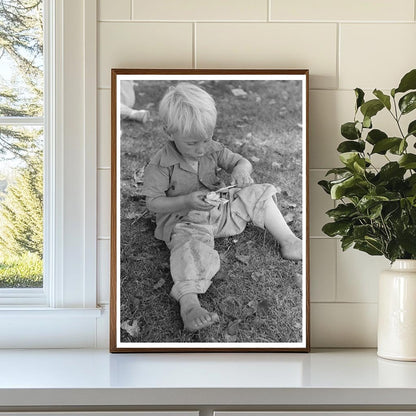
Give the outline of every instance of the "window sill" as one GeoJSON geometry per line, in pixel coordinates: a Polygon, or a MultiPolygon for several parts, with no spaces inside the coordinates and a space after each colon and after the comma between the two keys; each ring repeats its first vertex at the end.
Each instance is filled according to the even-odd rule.
{"type": "Polygon", "coordinates": [[[0,308],[0,334],[4,334],[0,338],[0,348],[95,348],[97,345],[97,323],[102,316],[104,310],[97,308],[58,308],[32,307],[6,307],[4,306],[0,308]]]}

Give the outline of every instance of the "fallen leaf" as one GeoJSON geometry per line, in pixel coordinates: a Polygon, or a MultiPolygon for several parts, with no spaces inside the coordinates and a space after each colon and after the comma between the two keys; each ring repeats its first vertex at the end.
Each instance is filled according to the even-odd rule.
{"type": "Polygon", "coordinates": [[[230,335],[227,333],[225,333],[224,336],[226,342],[236,342],[237,340],[237,336],[235,335],[230,335]]]}
{"type": "Polygon", "coordinates": [[[295,215],[294,214],[290,212],[291,213],[289,213],[284,216],[285,221],[289,224],[289,223],[293,222],[293,221],[295,217],[295,215]]]}
{"type": "Polygon", "coordinates": [[[261,160],[257,157],[255,156],[251,156],[253,157],[250,157],[250,159],[253,163],[257,163],[261,160]]]}
{"type": "Polygon", "coordinates": [[[244,90],[240,88],[236,88],[231,90],[233,95],[237,97],[243,97],[247,96],[247,94],[244,90]]]}
{"type": "Polygon", "coordinates": [[[144,166],[134,171],[133,177],[136,184],[143,184],[144,172],[144,166]]]}
{"type": "Polygon", "coordinates": [[[153,286],[153,289],[156,290],[160,289],[165,283],[165,279],[161,278],[160,278],[158,282],[153,286]]]}
{"type": "Polygon", "coordinates": [[[302,281],[303,279],[302,274],[296,273],[295,279],[295,283],[298,288],[302,288],[302,281]]]}
{"type": "Polygon", "coordinates": [[[247,306],[244,311],[244,316],[247,317],[256,314],[258,306],[258,302],[254,300],[248,303],[247,306]]]}
{"type": "Polygon", "coordinates": [[[248,265],[250,261],[250,256],[236,254],[235,257],[237,260],[246,265],[248,265]]]}
{"type": "Polygon", "coordinates": [[[264,271],[256,271],[252,273],[251,276],[252,279],[257,282],[260,281],[264,281],[265,279],[264,271]]]}
{"type": "Polygon", "coordinates": [[[258,309],[260,312],[263,311],[267,311],[271,306],[271,302],[266,299],[262,300],[263,301],[258,302],[258,309]]]}
{"type": "Polygon", "coordinates": [[[272,167],[276,168],[280,168],[283,166],[279,163],[277,162],[272,162],[272,167]]]}
{"type": "Polygon", "coordinates": [[[235,318],[240,315],[240,312],[241,306],[238,300],[231,296],[227,296],[222,302],[220,306],[221,310],[224,314],[225,315],[235,318]]]}
{"type": "Polygon", "coordinates": [[[241,320],[239,319],[237,319],[230,324],[227,329],[227,333],[232,336],[236,335],[238,331],[239,327],[239,325],[241,322],[241,320]]]}
{"type": "Polygon", "coordinates": [[[121,329],[125,330],[127,333],[133,337],[137,337],[138,336],[140,331],[139,327],[138,322],[137,320],[134,320],[131,325],[126,321],[122,322],[121,327],[121,329]]]}
{"type": "Polygon", "coordinates": [[[302,329],[302,324],[301,324],[297,322],[294,324],[294,327],[297,329],[302,329]]]}

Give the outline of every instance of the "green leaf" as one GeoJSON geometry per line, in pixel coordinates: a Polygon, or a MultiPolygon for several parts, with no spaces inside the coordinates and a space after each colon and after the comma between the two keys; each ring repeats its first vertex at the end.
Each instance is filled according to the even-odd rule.
{"type": "Polygon", "coordinates": [[[337,151],[341,153],[349,152],[353,151],[362,152],[365,150],[365,142],[361,140],[357,140],[359,141],[347,141],[341,142],[337,148],[337,151]]]}
{"type": "Polygon", "coordinates": [[[326,176],[331,175],[329,174],[344,175],[346,173],[351,172],[351,169],[350,169],[346,167],[341,167],[343,168],[335,168],[331,169],[326,172],[326,176]]]}
{"type": "Polygon", "coordinates": [[[403,253],[397,240],[398,239],[393,239],[388,243],[387,248],[387,252],[386,256],[390,261],[394,261],[398,258],[402,258],[403,254],[403,253]]]}
{"type": "Polygon", "coordinates": [[[361,111],[365,118],[370,118],[376,115],[379,111],[383,109],[384,107],[383,103],[381,102],[377,99],[373,99],[364,103],[361,107],[361,111]]]}
{"type": "Polygon", "coordinates": [[[407,169],[416,169],[416,155],[414,154],[408,153],[410,154],[406,154],[401,157],[398,162],[400,166],[401,167],[407,169]]]}
{"type": "Polygon", "coordinates": [[[322,227],[322,231],[327,235],[331,237],[336,237],[334,236],[338,235],[342,236],[347,234],[352,224],[348,221],[336,221],[338,222],[328,223],[326,224],[322,227]]]}
{"type": "Polygon", "coordinates": [[[352,167],[354,162],[361,157],[359,155],[357,152],[346,152],[339,155],[339,157],[340,161],[347,166],[348,166],[352,167]]]}
{"type": "Polygon", "coordinates": [[[373,92],[374,95],[381,101],[385,108],[386,107],[389,111],[391,108],[391,104],[390,97],[387,95],[386,95],[380,90],[375,89],[373,92]]]}
{"type": "Polygon", "coordinates": [[[416,89],[416,69],[414,69],[404,75],[400,82],[399,87],[395,90],[396,94],[397,92],[401,92],[403,93],[407,91],[412,89],[416,89]]]}
{"type": "Polygon", "coordinates": [[[356,241],[358,240],[362,240],[364,241],[366,236],[373,233],[373,230],[371,226],[369,225],[359,225],[354,227],[352,234],[356,241]]]}
{"type": "Polygon", "coordinates": [[[348,236],[343,236],[341,240],[341,246],[343,251],[347,250],[349,248],[353,245],[354,241],[354,238],[351,236],[350,236],[346,235],[348,236]]]}
{"type": "Polygon", "coordinates": [[[354,246],[354,248],[367,253],[367,254],[376,256],[378,255],[382,255],[381,247],[379,248],[376,246],[375,248],[373,244],[370,244],[370,242],[356,242],[354,246]]]}
{"type": "Polygon", "coordinates": [[[416,120],[415,120],[411,122],[408,127],[408,135],[412,135],[416,137],[416,120]]]}
{"type": "Polygon", "coordinates": [[[364,96],[365,94],[363,90],[359,88],[355,88],[356,102],[356,111],[358,111],[358,110],[364,102],[364,96]]]}
{"type": "Polygon", "coordinates": [[[331,198],[335,200],[342,198],[344,196],[349,196],[348,193],[355,194],[358,192],[362,192],[357,185],[362,185],[362,181],[356,176],[352,176],[343,180],[335,184],[331,188],[331,198]]]}
{"type": "Polygon", "coordinates": [[[372,128],[372,122],[371,117],[367,116],[364,116],[363,123],[362,121],[363,128],[372,128]]]}
{"type": "Polygon", "coordinates": [[[322,188],[326,193],[330,194],[330,185],[329,181],[323,180],[322,180],[318,182],[318,185],[322,187],[322,188]]]}
{"type": "Polygon", "coordinates": [[[416,254],[416,226],[412,226],[407,228],[399,235],[398,240],[399,243],[402,248],[407,252],[412,254],[416,254]]]}
{"type": "Polygon", "coordinates": [[[382,213],[383,205],[381,203],[374,206],[370,209],[370,214],[369,218],[373,220],[374,220],[380,217],[382,213]]]}
{"type": "Polygon", "coordinates": [[[411,92],[403,96],[399,101],[399,107],[402,114],[406,114],[412,111],[416,108],[416,92],[411,92]]]}
{"type": "Polygon", "coordinates": [[[374,129],[370,131],[367,136],[366,141],[373,145],[374,145],[381,140],[386,138],[389,136],[384,132],[383,131],[376,129],[374,129]]]}
{"type": "Polygon", "coordinates": [[[330,217],[336,220],[348,218],[352,216],[357,213],[357,211],[353,203],[349,203],[347,204],[341,204],[339,205],[335,208],[327,211],[326,214],[330,217]]]}
{"type": "Polygon", "coordinates": [[[369,209],[377,205],[381,202],[390,200],[387,197],[379,195],[364,195],[361,199],[357,205],[357,207],[360,211],[364,212],[369,209]]]}
{"type": "Polygon", "coordinates": [[[382,181],[388,181],[393,177],[399,178],[402,179],[406,171],[406,169],[400,167],[399,163],[395,162],[390,162],[381,167],[381,168],[378,174],[379,179],[382,181]]]}
{"type": "Polygon", "coordinates": [[[357,123],[355,122],[348,122],[341,125],[341,135],[347,139],[350,140],[355,140],[361,137],[361,133],[360,132],[358,128],[357,130],[357,123]]]}
{"type": "Polygon", "coordinates": [[[405,150],[407,149],[408,145],[407,141],[405,139],[401,139],[400,143],[397,145],[391,146],[393,147],[388,150],[393,154],[400,155],[402,155],[405,150]]]}
{"type": "Polygon", "coordinates": [[[403,139],[394,137],[389,137],[379,141],[375,144],[373,149],[371,153],[374,154],[384,154],[389,150],[395,146],[399,147],[403,139]]]}

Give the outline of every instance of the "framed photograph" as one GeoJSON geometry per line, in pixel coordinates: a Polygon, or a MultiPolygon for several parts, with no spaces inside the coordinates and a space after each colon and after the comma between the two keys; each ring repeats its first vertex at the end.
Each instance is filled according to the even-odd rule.
{"type": "Polygon", "coordinates": [[[259,352],[309,352],[309,267],[308,166],[308,70],[180,70],[112,69],[111,259],[110,352],[259,352]]]}

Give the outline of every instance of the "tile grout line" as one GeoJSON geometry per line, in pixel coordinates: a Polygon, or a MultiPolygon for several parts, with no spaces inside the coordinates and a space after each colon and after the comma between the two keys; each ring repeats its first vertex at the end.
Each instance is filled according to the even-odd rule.
{"type": "Polygon", "coordinates": [[[130,0],[130,20],[133,21],[133,1],[135,0],[130,0]]]}
{"type": "Polygon", "coordinates": [[[195,22],[193,22],[192,27],[192,68],[196,69],[197,67],[197,62],[196,45],[197,37],[196,39],[197,33],[197,23],[195,22]]]}
{"type": "Polygon", "coordinates": [[[341,61],[340,63],[341,55],[341,43],[340,45],[341,39],[341,24],[337,22],[337,30],[336,37],[337,47],[336,62],[336,66],[337,82],[336,89],[339,90],[340,84],[340,75],[341,61]]]}
{"type": "Polygon", "coordinates": [[[270,23],[271,21],[271,0],[267,0],[267,22],[270,23]]]}
{"type": "Polygon", "coordinates": [[[322,24],[343,24],[366,25],[381,25],[388,24],[395,25],[393,24],[404,25],[402,24],[414,25],[414,20],[380,20],[376,21],[372,20],[367,21],[365,20],[320,20],[272,20],[268,21],[268,18],[265,19],[255,19],[251,20],[237,19],[232,20],[228,19],[223,20],[217,19],[202,20],[202,19],[197,20],[187,19],[133,19],[98,19],[97,23],[174,23],[217,23],[221,24],[244,23],[252,24],[263,23],[294,24],[305,24],[309,25],[322,24]]]}

